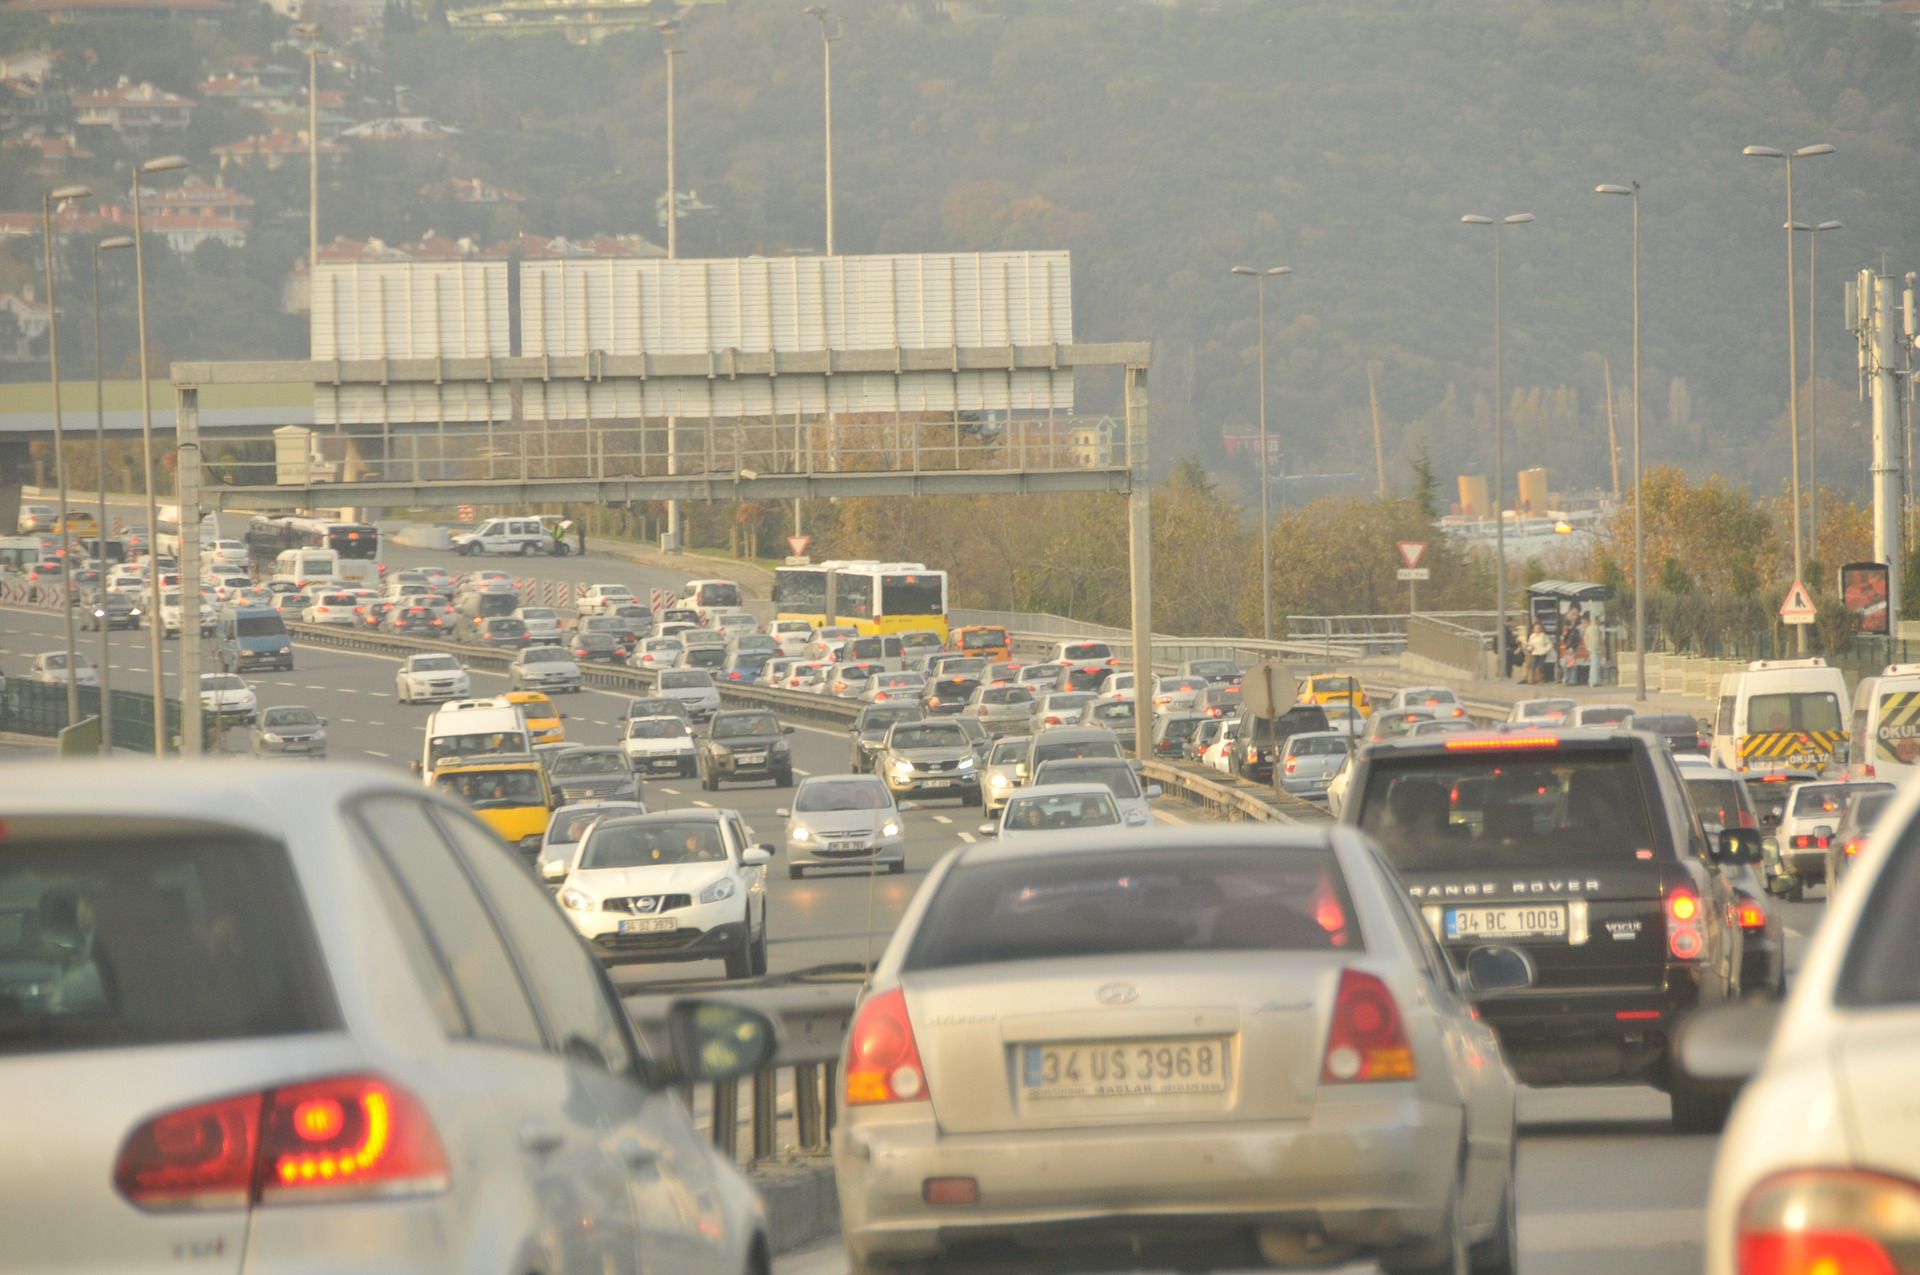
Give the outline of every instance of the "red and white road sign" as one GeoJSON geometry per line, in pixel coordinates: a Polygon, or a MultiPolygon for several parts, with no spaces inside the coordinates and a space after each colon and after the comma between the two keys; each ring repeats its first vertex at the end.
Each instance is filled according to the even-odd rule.
{"type": "Polygon", "coordinates": [[[1789,591],[1780,609],[1779,613],[1783,621],[1789,624],[1810,624],[1815,621],[1817,610],[1815,604],[1802,581],[1796,580],[1789,591]]]}
{"type": "Polygon", "coordinates": [[[1428,542],[1397,542],[1397,547],[1404,561],[1405,566],[1410,569],[1417,567],[1421,558],[1428,547],[1428,542]]]}
{"type": "Polygon", "coordinates": [[[457,519],[462,522],[475,522],[478,515],[474,505],[464,504],[457,507],[457,519]]]}
{"type": "Polygon", "coordinates": [[[674,605],[678,600],[677,592],[660,588],[652,588],[650,595],[650,607],[656,614],[674,605]]]}
{"type": "Polygon", "coordinates": [[[796,557],[805,555],[811,540],[810,535],[796,535],[785,538],[791,554],[796,557]]]}

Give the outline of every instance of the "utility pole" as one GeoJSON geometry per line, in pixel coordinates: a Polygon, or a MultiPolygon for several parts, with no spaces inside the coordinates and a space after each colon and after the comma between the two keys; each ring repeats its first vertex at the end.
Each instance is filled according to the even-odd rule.
{"type": "MultiPolygon", "coordinates": [[[[677,233],[678,211],[676,176],[675,62],[678,54],[677,37],[680,29],[678,21],[669,19],[654,23],[663,37],[666,62],[666,141],[667,197],[666,207],[667,257],[669,261],[677,259],[677,233]]],[[[662,548],[678,553],[683,547],[681,503],[676,499],[667,503],[668,528],[662,548]]],[[[677,418],[670,414],[667,420],[667,460],[669,475],[679,473],[677,418]]]]}
{"type": "MultiPolygon", "coordinates": [[[[204,751],[204,722],[201,703],[202,646],[200,577],[201,465],[197,387],[179,387],[176,392],[176,498],[178,506],[179,549],[177,559],[180,580],[181,624],[179,639],[179,688],[182,718],[181,755],[184,760],[198,760],[204,751]]],[[[156,714],[164,717],[164,704],[156,702],[156,714]]]]}
{"type": "Polygon", "coordinates": [[[1620,498],[1619,458],[1614,405],[1610,371],[1610,361],[1603,357],[1603,368],[1608,426],[1609,451],[1613,500],[1617,503],[1620,498]]]}
{"type": "Polygon", "coordinates": [[[1367,364],[1370,407],[1377,476],[1377,498],[1383,502],[1387,499],[1387,492],[1382,433],[1374,373],[1375,364],[1371,360],[1367,364]]]}
{"type": "Polygon", "coordinates": [[[1872,403],[1873,445],[1871,480],[1873,499],[1873,557],[1888,568],[1888,612],[1890,637],[1897,637],[1902,604],[1903,545],[1900,381],[1905,362],[1896,357],[1899,340],[1895,324],[1894,279],[1863,270],[1849,298],[1849,325],[1857,334],[1861,350],[1861,364],[1872,403]]]}

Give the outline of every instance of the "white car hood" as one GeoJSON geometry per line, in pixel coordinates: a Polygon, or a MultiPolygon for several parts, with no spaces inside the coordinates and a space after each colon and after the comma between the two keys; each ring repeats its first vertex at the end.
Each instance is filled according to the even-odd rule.
{"type": "Polygon", "coordinates": [[[822,838],[850,836],[866,836],[875,834],[890,813],[881,811],[833,811],[814,813],[800,813],[793,816],[789,826],[803,826],[822,838]]]}
{"type": "Polygon", "coordinates": [[[687,736],[676,739],[630,738],[623,741],[623,745],[629,754],[654,755],[688,753],[695,751],[692,739],[687,736]]]}
{"type": "Polygon", "coordinates": [[[643,894],[686,893],[696,896],[715,880],[731,873],[730,865],[722,861],[616,869],[576,870],[567,883],[601,899],[643,894]]]}

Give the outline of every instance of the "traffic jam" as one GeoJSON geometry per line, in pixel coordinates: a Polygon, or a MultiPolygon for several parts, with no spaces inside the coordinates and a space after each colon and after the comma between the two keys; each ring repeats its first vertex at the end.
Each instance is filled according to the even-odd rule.
{"type": "Polygon", "coordinates": [[[838,1234],[828,1270],[1183,1270],[1377,1265],[1386,1272],[1513,1273],[1523,1262],[1522,1104],[1537,1092],[1657,1095],[1664,1128],[1716,1144],[1696,1244],[1716,1275],[1896,1275],[1919,1271],[1920,856],[1910,852],[1920,665],[1893,665],[1856,683],[1818,659],[1755,661],[1723,674],[1710,718],[1587,689],[1410,683],[1386,668],[1241,663],[1221,656],[1131,665],[1127,645],[957,620],[944,571],[918,563],[790,560],[763,586],[715,576],[674,581],[570,543],[556,519],[500,516],[454,532],[443,551],[401,550],[374,525],[259,516],[232,539],[202,524],[199,581],[181,581],[178,525],[53,526],[31,505],[3,550],[8,712],[86,687],[142,685],[145,639],[201,645],[199,700],[214,755],[186,762],[7,756],[0,820],[0,1057],[13,1168],[0,1169],[0,1268],[199,1265],[772,1273],[767,1206],[684,1096],[764,1073],[783,1047],[780,1012],[753,996],[793,975],[802,917],[831,906],[859,988],[827,1083],[838,1234]],[[621,1002],[634,970],[688,966],[662,1039],[643,1037],[621,1002]],[[366,671],[365,687],[295,683],[332,659],[366,671]],[[51,619],[70,603],[86,637],[69,647],[51,619]],[[1233,800],[1269,813],[1228,823],[1233,800]]]}

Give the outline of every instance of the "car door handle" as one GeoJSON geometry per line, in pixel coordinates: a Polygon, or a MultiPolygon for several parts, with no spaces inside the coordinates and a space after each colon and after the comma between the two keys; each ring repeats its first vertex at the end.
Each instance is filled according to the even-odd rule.
{"type": "Polygon", "coordinates": [[[559,1127],[536,1119],[529,1119],[520,1126],[519,1139],[523,1148],[537,1155],[550,1155],[565,1144],[565,1134],[559,1127]]]}

